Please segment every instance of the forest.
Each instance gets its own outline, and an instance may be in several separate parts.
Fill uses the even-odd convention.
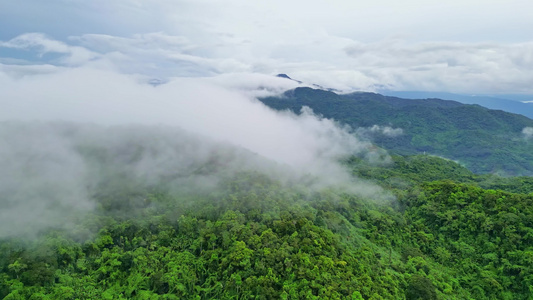
[[[533,300],[533,0],[449,1],[199,0],[0,0],[0,300],[329,300]]]
[[[68,214],[69,226],[46,226],[31,235],[4,235],[0,240],[0,298],[7,299],[530,299],[533,295],[533,181],[531,177],[504,177],[489,174],[479,175],[452,161],[429,155],[392,155],[387,163],[376,163],[357,155],[345,158],[340,162],[352,175],[355,182],[368,182],[379,185],[389,197],[356,194],[336,185],[312,188],[304,181],[286,182],[259,169],[237,169],[233,172],[224,172],[231,155],[215,151],[203,160],[191,163],[186,172],[165,175],[152,182],[132,175],[134,169],[117,169],[116,162],[133,165],[143,161],[142,156],[155,151],[146,141],[129,141],[128,154],[124,156],[124,148],[106,148],[109,141],[90,146],[78,145],[76,149],[89,161],[101,167],[99,174],[104,178],[94,183],[91,196],[95,209]],[[182,178],[192,176],[217,174],[218,181],[202,188],[190,188],[195,185]],[[152,145],[159,137],[148,131]],[[64,134],[72,136],[76,128],[69,128]],[[177,144],[186,141],[191,137],[182,137]]]
[[[458,161],[475,173],[497,173],[504,176],[533,176],[533,154],[530,141],[525,140],[522,133],[524,128],[533,127],[533,121],[525,116],[487,108],[477,105],[468,105],[453,101],[438,99],[415,100],[384,96],[376,93],[360,92],[349,94],[338,94],[331,91],[301,87],[285,92],[282,96],[259,98],[263,103],[276,110],[289,110],[298,114],[304,106],[311,108],[315,113],[335,120],[342,124],[350,126],[355,129],[367,128],[369,137],[377,145],[386,149],[394,154],[409,155],[428,153]],[[385,134],[381,132],[372,132],[375,125],[400,130],[402,134]]]

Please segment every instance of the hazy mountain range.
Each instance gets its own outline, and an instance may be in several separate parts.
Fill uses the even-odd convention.
[[[501,110],[523,115],[533,119],[533,95],[469,95],[439,92],[406,91],[380,91],[380,93],[387,96],[391,96],[410,99],[427,99],[434,98],[457,101],[466,104],[477,104],[487,108]]]
[[[304,87],[288,91],[281,96],[262,98],[261,101],[272,108],[280,110],[290,110],[297,113],[304,107],[309,107],[316,113],[326,118],[330,118],[354,128],[358,134],[394,153],[405,155],[428,153],[455,160],[463,164],[473,171],[480,173],[498,173],[510,175],[533,175],[533,145],[530,132],[533,127],[533,120],[522,115],[486,108],[478,105],[466,104],[455,101],[435,99],[416,100],[394,97],[373,93],[361,92],[343,95],[323,90]],[[513,102],[517,104],[527,106],[528,104]]]

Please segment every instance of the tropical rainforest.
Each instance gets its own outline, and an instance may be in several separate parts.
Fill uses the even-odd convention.
[[[287,93],[284,98],[263,100],[278,108],[300,109],[291,94],[321,93],[334,102],[311,107],[317,112],[357,128],[382,124],[404,129],[403,135],[373,139],[376,149],[386,148],[391,155],[377,162],[361,154],[339,158],[339,164],[352,175],[354,184],[376,187],[362,194],[336,185],[313,185],[313,174],[302,180],[286,180],[261,167],[237,167],[231,162],[244,157],[255,160],[256,154],[216,146],[195,161],[187,158],[205,148],[191,136],[157,134],[151,129],[142,134],[118,128],[107,138],[96,142],[94,131],[71,125],[52,125],[73,142],[75,151],[94,167],[89,171],[91,209],[73,208],[60,217],[69,219],[68,226],[52,225],[0,236],[0,298],[7,299],[533,299],[533,178],[527,176],[509,177],[501,174],[531,175],[532,143],[515,137],[504,139],[502,132],[533,125],[532,120],[475,106],[462,106],[454,102],[430,101],[427,108],[373,100],[374,95],[360,94],[340,96],[330,92],[302,89]],[[146,166],[146,157],[164,157],[155,160],[165,172],[139,171],[139,166]],[[172,137],[172,155],[161,155],[161,140]],[[34,198],[50,197],[51,190],[45,186]],[[59,210],[67,204],[50,201],[48,205]],[[7,200],[11,194],[0,194],[7,207],[15,205]],[[466,116],[473,116],[478,125],[465,121]],[[374,105],[363,111],[362,100]],[[435,155],[461,160],[462,164]],[[20,172],[34,172],[25,165]],[[61,159],[49,154],[44,159]],[[328,108],[336,115],[327,115]],[[83,142],[76,142],[81,133]]]

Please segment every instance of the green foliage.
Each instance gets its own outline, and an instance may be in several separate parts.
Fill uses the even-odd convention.
[[[435,288],[431,280],[425,277],[416,274],[410,278],[406,293],[406,300],[430,300],[437,299],[437,295],[435,291]]]
[[[449,180],[456,182],[472,184],[487,189],[503,190],[509,192],[525,194],[533,193],[533,177],[503,177],[493,174],[478,175],[470,171],[456,162],[435,156],[425,155],[404,156],[396,155],[391,155],[391,163],[383,165],[377,165],[356,157],[352,157],[346,160],[345,164],[352,169],[353,174],[360,177],[377,181],[381,185],[390,189],[405,190],[410,187],[432,181]]]
[[[151,205],[138,206],[132,215],[109,216],[107,201],[119,201],[108,197],[98,197],[100,210],[81,222],[98,231],[90,240],[78,241],[67,233],[52,231],[30,243],[11,238],[0,241],[0,298],[10,299],[530,299],[533,295],[533,195],[482,189],[481,184],[496,184],[497,179],[477,176],[453,162],[427,156],[407,157],[394,156],[391,166],[372,166],[355,158],[346,162],[356,173],[367,178],[377,178],[397,195],[396,202],[384,204],[329,188],[316,192],[283,185],[259,173],[245,173],[223,180],[219,189],[208,195],[174,194],[152,187],[140,193]],[[525,189],[527,178],[519,178],[513,189]],[[117,195],[133,195],[126,191],[117,191]],[[127,184],[122,188],[139,189]],[[424,177],[439,181],[425,182]],[[449,179],[465,181],[457,184]]]

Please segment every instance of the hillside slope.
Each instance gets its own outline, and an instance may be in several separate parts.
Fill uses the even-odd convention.
[[[530,178],[501,178],[491,175],[476,175],[452,161],[428,155],[392,156],[390,165],[355,156],[345,158],[341,165],[357,176],[350,182],[361,189],[376,191],[375,184],[381,185],[391,197],[384,197],[379,193],[354,194],[347,186],[315,185],[317,175],[287,180],[264,165],[264,160],[242,149],[202,139],[177,129],[158,127],[104,127],[61,124],[4,124],[4,137],[36,136],[47,137],[57,147],[18,147],[14,157],[4,155],[4,167],[12,167],[11,177],[20,176],[21,187],[2,186],[0,197],[2,211],[0,238],[0,299],[371,299],[531,299],[533,288],[533,183]],[[24,232],[16,222],[22,219],[30,232]],[[47,181],[52,173],[64,180]],[[86,189],[87,193],[75,193],[78,187]],[[86,172],[78,172],[85,162]]]
[[[136,208],[136,213],[119,217],[110,215],[106,208],[113,203],[128,203],[113,197],[97,199],[100,209],[80,220],[73,233],[52,230],[42,235],[38,240],[0,239],[0,297],[7,299],[445,299],[530,299],[533,280],[532,253],[532,194],[515,194],[446,181],[418,184],[397,192],[398,202],[377,204],[373,199],[363,199],[331,188],[315,193],[284,187],[274,180],[257,173],[243,173],[224,181],[217,192],[204,195],[192,194],[172,195],[164,190],[156,189],[142,191],[142,197],[148,201]],[[79,232],[90,228],[99,230],[95,237],[78,242]],[[123,188],[121,194],[132,193],[127,186]]]
[[[374,133],[368,135],[375,143],[387,149],[393,153],[405,155],[428,153],[459,161],[475,173],[499,173],[507,175],[533,175],[533,140],[524,138],[522,131],[527,127],[533,127],[533,120],[523,116],[496,110],[492,110],[476,105],[468,105],[457,102],[437,99],[414,100],[389,97],[373,93],[356,93],[345,95],[339,95],[332,92],[307,88],[298,88],[287,92],[282,97],[271,97],[260,99],[266,105],[278,110],[290,110],[298,114],[303,106],[311,107],[314,112],[327,118],[331,118],[355,128],[371,128],[375,125],[401,129],[404,134],[393,136],[384,134]]]

